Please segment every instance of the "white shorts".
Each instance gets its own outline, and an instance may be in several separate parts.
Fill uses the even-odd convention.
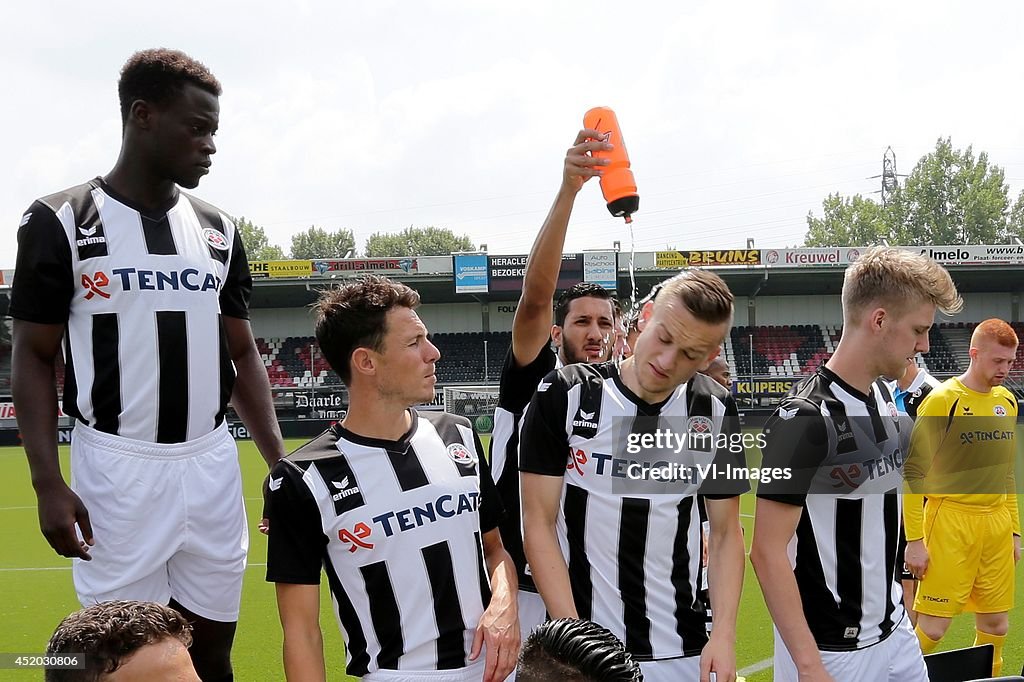
[[[114,599],[148,600],[166,604],[172,598],[199,616],[224,623],[237,621],[248,546],[248,533],[236,447],[225,424],[195,441],[169,445],[148,443],[102,433],[78,423],[73,431],[71,449],[72,489],[80,496],[89,513],[96,545],[90,549],[91,561],[73,560],[73,578],[79,600],[84,606]]]
[[[481,658],[469,666],[464,668],[453,670],[425,671],[391,670],[378,670],[361,678],[365,682],[403,682],[407,681],[440,682],[478,682],[482,680],[485,668],[484,652],[481,652]]]
[[[928,675],[918,639],[909,625],[909,618],[904,617],[887,639],[863,649],[845,652],[820,652],[825,668],[836,682],[862,682],[866,680],[881,682],[928,682]],[[776,629],[775,634],[774,675],[776,682],[797,682],[798,678],[796,667]]]
[[[646,662],[639,662],[645,682],[700,682],[700,655],[688,657]]]

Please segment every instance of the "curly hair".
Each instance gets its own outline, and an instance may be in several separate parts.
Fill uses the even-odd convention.
[[[315,316],[315,334],[324,357],[347,386],[351,380],[350,360],[356,348],[365,347],[379,352],[382,348],[383,339],[387,331],[386,318],[388,311],[399,306],[414,309],[420,305],[420,298],[417,292],[404,284],[379,275],[365,275],[337,288],[323,291],[313,307]]]
[[[642,682],[643,676],[640,666],[625,649],[621,641],[606,628],[587,620],[564,618],[544,623],[532,632],[521,649],[516,675],[519,682]]]
[[[48,655],[79,653],[85,655],[87,669],[46,670],[45,682],[95,682],[118,669],[127,658],[143,647],[170,638],[177,639],[187,648],[192,642],[191,627],[183,616],[169,607],[158,603],[122,600],[101,603],[77,611],[64,618],[50,638],[46,651]]]
[[[133,101],[142,100],[164,105],[181,92],[186,83],[191,83],[218,97],[222,94],[222,86],[206,66],[181,51],[164,48],[156,48],[137,52],[131,56],[122,68],[118,87],[122,124],[128,121]]]

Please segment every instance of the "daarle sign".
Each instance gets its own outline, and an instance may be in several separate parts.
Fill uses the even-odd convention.
[[[700,250],[678,251],[660,251],[655,253],[655,266],[660,269],[671,269],[676,270],[688,267],[759,265],[761,261],[761,249],[743,249],[741,250]]]

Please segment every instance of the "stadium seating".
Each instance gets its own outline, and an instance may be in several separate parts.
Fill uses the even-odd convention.
[[[442,357],[437,364],[438,383],[480,384],[498,381],[502,364],[511,342],[511,334],[507,332],[458,332],[432,335],[431,340],[439,349]],[[256,338],[256,344],[269,376],[272,387],[306,389],[340,385],[340,380],[330,368],[318,347],[313,336],[277,338]],[[487,366],[485,371],[485,340]]]

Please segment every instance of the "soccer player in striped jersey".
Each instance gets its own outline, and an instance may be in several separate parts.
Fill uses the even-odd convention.
[[[610,147],[597,131],[584,129],[579,132],[574,145],[568,150],[564,163],[562,182],[554,203],[533,245],[526,266],[522,291],[513,322],[512,341],[502,369],[490,450],[493,475],[508,514],[500,527],[502,538],[517,567],[519,578],[519,613],[523,639],[546,618],[544,608],[528,570],[522,544],[518,458],[519,430],[522,414],[541,379],[555,367],[576,362],[603,362],[609,360],[615,334],[613,301],[611,293],[595,283],[580,283],[563,292],[556,302],[552,320],[552,301],[556,288],[567,227],[576,195],[589,178],[599,176],[604,160],[594,158],[587,153]]]
[[[716,355],[731,323],[734,299],[722,279],[708,271],[689,270],[666,282],[656,297],[641,308],[643,325],[632,356],[617,367],[614,363],[568,365],[549,374],[539,386],[523,419],[521,460],[526,550],[532,574],[552,618],[588,618],[612,631],[641,665],[646,680],[672,682],[706,680],[712,671],[724,682],[735,679],[735,625],[745,559],[739,518],[739,495],[749,489],[747,478],[728,474],[745,468],[736,407],[731,395],[720,385],[696,371]],[[716,620],[708,640],[705,605],[699,594],[701,579],[701,527],[697,501],[699,492],[706,500],[711,533],[709,570]]]
[[[521,636],[517,619],[515,570],[496,527],[503,512],[479,440],[468,419],[444,413],[415,411],[412,406],[432,399],[438,354],[415,311],[420,296],[406,285],[378,276],[367,276],[322,294],[317,306],[316,335],[324,356],[348,387],[351,402],[345,419],[280,462],[272,471],[268,497],[269,537],[267,579],[275,583],[284,637],[286,679],[307,682],[326,679],[319,619],[320,574],[325,571],[346,647],[348,674],[377,682],[398,682],[411,679],[450,682],[503,681],[515,666]]]
[[[906,467],[906,480],[909,491],[904,509],[907,539],[906,564],[920,582],[914,605],[919,614],[916,631],[925,654],[934,650],[955,616],[963,610],[975,611],[976,643],[994,645],[993,676],[1001,674],[1003,645],[1009,628],[1008,612],[1014,605],[1014,568],[1021,555],[1021,530],[1015,480],[1015,464],[1018,453],[1016,426],[1018,403],[1013,393],[1002,386],[1015,360],[1019,339],[1010,324],[996,318],[979,323],[971,336],[968,371],[936,387],[919,408]]]
[[[267,375],[250,330],[248,306],[252,285],[242,241],[232,220],[220,210],[179,190],[195,188],[210,169],[218,123],[221,86],[206,67],[179,51],[156,49],[135,53],[124,66],[118,86],[123,126],[121,154],[110,174],[35,201],[22,218],[10,313],[14,317],[12,391],[38,502],[41,531],[57,553],[71,558],[75,588],[83,606],[116,598],[166,602],[193,622],[194,642],[190,650],[197,671],[205,681],[231,679],[230,651],[238,614],[248,541],[237,452],[224,417],[229,399],[270,466],[284,454]],[[72,482],[69,488],[60,471],[56,440],[55,362],[63,340],[66,371],[62,410],[77,420],[71,442]]]
[[[762,467],[791,468],[791,479],[759,483],[751,560],[776,629],[774,676],[779,681],[807,680],[925,682],[928,674],[902,604],[902,591],[895,577],[904,453],[901,449],[900,417],[884,380],[900,378],[915,355],[928,351],[928,334],[937,308],[950,315],[963,305],[948,272],[929,258],[899,249],[883,248],[867,251],[846,271],[842,293],[843,337],[831,359],[811,376],[795,385],[766,423]]]

